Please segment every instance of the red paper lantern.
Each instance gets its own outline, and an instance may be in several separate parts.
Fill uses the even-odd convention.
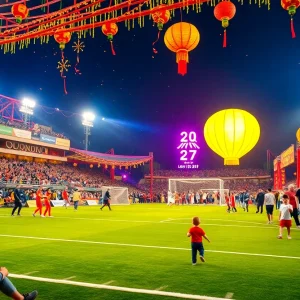
[[[73,163],[73,166],[76,167],[77,167],[77,163]]]
[[[113,45],[113,36],[117,34],[118,30],[118,27],[116,23],[105,23],[107,24],[102,25],[102,30],[103,34],[107,36],[107,38],[109,41],[111,45],[111,50],[113,55],[116,55]]]
[[[292,38],[295,38],[296,36],[294,28],[293,19],[293,17],[296,13],[297,8],[300,6],[300,0],[281,0],[281,5],[283,9],[287,10],[290,16],[291,16],[291,20],[290,24],[291,30]]]
[[[90,164],[90,168],[92,169],[94,167],[93,164]]]
[[[27,18],[29,13],[29,9],[26,6],[26,5],[20,3],[18,4],[14,4],[11,9],[11,11],[15,18],[17,23],[21,23],[22,21],[23,20]]]
[[[215,6],[214,11],[214,15],[216,19],[222,22],[222,27],[224,28],[223,45],[224,49],[227,45],[227,42],[226,29],[229,25],[229,20],[230,20],[234,17],[236,12],[236,8],[234,4],[232,2],[228,1],[222,1]]]
[[[61,50],[64,50],[65,46],[65,44],[69,43],[71,39],[71,33],[69,31],[62,29],[60,29],[56,31],[54,35],[54,38],[57,43],[59,43],[59,46]]]
[[[159,11],[158,11],[152,14],[151,15],[154,23],[156,23],[159,30],[160,32],[163,28],[163,25],[167,23],[168,22],[170,18],[170,14],[169,10],[164,9]],[[162,5],[159,7],[163,7],[165,5]]]

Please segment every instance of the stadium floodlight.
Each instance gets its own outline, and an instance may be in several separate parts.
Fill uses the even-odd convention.
[[[84,112],[82,115],[82,124],[84,127],[85,141],[84,139],[85,146],[85,150],[88,150],[89,141],[89,137],[91,134],[91,126],[92,128],[94,124],[93,123],[96,117],[94,113],[90,112]]]
[[[24,98],[21,103],[23,103],[22,104],[19,110],[23,115],[24,119],[24,123],[27,125],[28,122],[30,122],[30,115],[31,117],[34,113],[34,109],[36,105],[36,102],[33,100],[28,98]]]

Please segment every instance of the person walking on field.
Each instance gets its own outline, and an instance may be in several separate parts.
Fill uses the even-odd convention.
[[[275,197],[271,190],[272,189],[268,189],[268,192],[265,194],[264,199],[264,205],[266,206],[266,210],[268,218],[268,224],[274,223],[273,222],[273,213],[275,202]]]
[[[259,213],[259,209],[261,214],[263,213],[264,198],[265,194],[264,194],[262,189],[259,189],[259,191],[256,198],[257,208],[256,214],[257,213]]]
[[[19,186],[16,186],[16,187],[13,194],[14,194],[14,208],[13,208],[11,216],[14,216],[15,211],[18,209],[18,211],[17,215],[20,216],[21,216],[20,214],[22,207],[21,197],[20,194],[19,190]]]
[[[294,185],[292,184],[291,183],[288,187],[288,191],[284,194],[287,195],[289,198],[289,202],[291,206],[292,204],[293,210],[292,215],[295,221],[297,228],[299,228],[300,230],[300,224],[298,214],[299,207],[299,203],[300,191],[298,190],[296,194],[295,192]]]
[[[48,189],[45,196],[44,197],[44,202],[46,209],[45,207],[44,215],[46,218],[47,212],[49,217],[53,217],[51,215],[51,207],[50,200],[52,195],[51,190],[49,187]]]
[[[77,211],[79,202],[81,199],[81,195],[79,191],[77,190],[79,189],[75,189],[74,193],[73,194],[73,200],[74,206],[74,210]]]
[[[233,212],[237,212],[235,201],[235,197],[234,193],[230,192],[232,193],[229,194],[230,196],[229,204]]]
[[[39,187],[36,193],[36,207],[37,207],[33,214],[33,217],[35,217],[35,215],[38,211],[40,213],[40,217],[44,217],[44,215],[42,213],[42,201],[43,195],[41,187]]]
[[[288,239],[291,239],[290,233],[291,223],[291,214],[293,211],[293,206],[289,204],[289,199],[288,195],[283,195],[282,200],[283,202],[279,209],[280,211],[279,215],[280,229],[278,239],[282,239],[283,228],[286,227],[287,229],[288,235]]]
[[[64,201],[64,205],[62,205],[66,207],[66,210],[69,205],[70,205],[68,191],[67,193],[68,187],[65,187],[65,189],[62,193],[62,197]]]
[[[105,206],[108,206],[109,210],[111,210],[110,203],[110,198],[111,200],[110,192],[109,194],[110,189],[108,189],[105,194],[103,200],[104,200],[104,204],[103,205],[100,209],[102,210]]]

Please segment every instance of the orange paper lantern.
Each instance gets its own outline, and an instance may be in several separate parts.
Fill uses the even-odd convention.
[[[57,43],[59,43],[59,46],[61,50],[64,50],[65,46],[65,44],[69,43],[71,39],[71,33],[66,30],[62,29],[60,29],[56,31],[54,35],[54,38]]]
[[[294,28],[293,17],[296,13],[297,8],[300,6],[300,0],[281,0],[281,5],[283,9],[287,10],[291,18],[291,22],[290,23],[292,38],[295,38],[296,36]]]
[[[92,169],[93,168],[93,164],[90,164],[90,168]]]
[[[160,32],[163,28],[163,25],[167,23],[168,22],[170,18],[170,14],[169,10],[165,9],[163,9],[161,10],[156,12],[152,14],[151,15],[152,18],[154,23],[156,23],[159,30]],[[162,7],[166,5],[164,5],[159,6]]]
[[[11,11],[15,18],[17,23],[21,23],[22,21],[23,20],[27,18],[29,13],[29,9],[26,6],[26,5],[20,3],[18,4],[14,4],[11,9]]]
[[[76,167],[77,167],[77,163],[73,163],[73,166]]]
[[[169,27],[164,36],[164,41],[168,49],[176,53],[176,61],[178,65],[178,73],[183,76],[187,73],[187,64],[189,61],[189,57],[188,52],[196,48],[200,41],[200,34],[197,28],[193,25],[189,23],[183,22],[179,22]]]
[[[116,35],[118,31],[118,27],[116,23],[107,23],[103,25],[102,26],[102,30],[103,34],[107,36],[107,38],[109,41],[111,45],[111,50],[113,55],[116,55],[113,45],[113,39],[114,35]]]
[[[223,44],[224,49],[227,45],[227,42],[226,29],[229,25],[229,20],[230,20],[234,17],[236,12],[236,8],[234,4],[232,2],[228,1],[222,1],[215,6],[214,11],[214,15],[216,19],[222,22],[222,27],[224,28],[223,43]]]

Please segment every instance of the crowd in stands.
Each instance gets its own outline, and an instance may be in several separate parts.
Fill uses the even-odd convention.
[[[260,169],[247,169],[227,168],[223,168],[225,169],[207,170],[160,170],[154,171],[154,176],[173,177],[228,177],[249,177],[264,176],[268,176],[269,174],[266,170]]]
[[[13,121],[10,120],[2,117],[0,115],[0,124],[11,127],[23,130],[26,130],[33,131],[34,126],[31,124],[26,124],[25,122]],[[51,127],[43,126],[39,126],[39,133],[51,136],[60,138],[67,139],[67,137],[66,137],[62,134],[54,132]]]

